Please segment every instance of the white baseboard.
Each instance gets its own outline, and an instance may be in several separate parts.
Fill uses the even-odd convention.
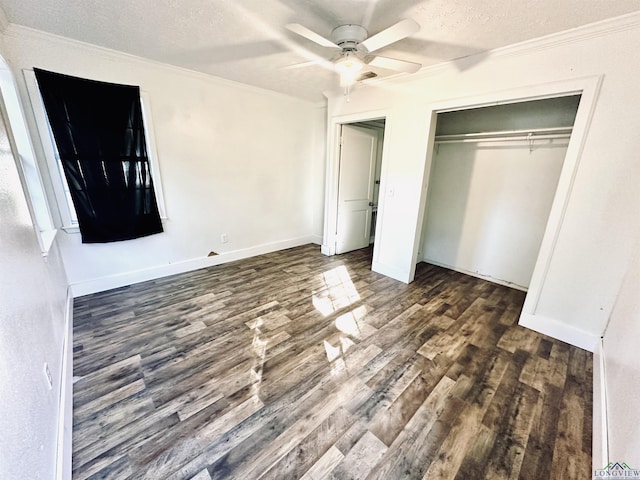
[[[67,297],[65,307],[65,327],[62,354],[58,420],[58,433],[56,467],[56,480],[70,480],[72,476],[72,423],[73,391],[73,298],[70,287],[67,291]]]
[[[328,256],[336,255],[335,248],[334,246],[333,248],[325,244],[321,244],[321,252],[322,254]]]
[[[121,274],[108,276],[71,284],[73,296],[77,297],[121,287],[150,280],[209,267],[285,249],[299,246],[315,242],[313,236],[305,236],[292,239],[270,243],[223,253],[215,256],[197,258],[170,264],[161,265],[141,270],[126,272]]]
[[[528,314],[523,312],[521,315],[518,323],[522,326],[583,349],[592,352],[594,351],[600,339],[598,336],[575,327],[568,325],[557,320],[537,315]]]
[[[478,278],[494,283],[516,289],[522,291],[526,292],[528,288],[511,282],[495,278],[489,275],[484,275],[477,272],[470,271],[463,269],[459,268],[426,258],[421,261],[438,266],[461,273]]]
[[[603,346],[603,339],[600,339],[595,348],[593,358],[593,416],[592,433],[592,466],[593,470],[604,468],[609,463],[608,440],[607,397],[606,382],[606,376]]]
[[[375,272],[379,273],[392,278],[401,282],[408,284],[413,279],[410,279],[411,272],[395,268],[376,261],[374,260],[372,263],[371,269]]]
[[[318,245],[322,245],[323,241],[323,237],[320,235],[312,235],[311,238],[311,243]]]

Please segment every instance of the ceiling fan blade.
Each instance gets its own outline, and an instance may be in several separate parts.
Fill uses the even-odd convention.
[[[407,37],[415,33],[420,30],[420,25],[413,20],[409,19],[405,19],[372,36],[361,43],[369,52],[373,52],[388,45]]]
[[[366,83],[378,77],[376,73],[371,71],[367,71],[358,76],[356,80],[359,83]]]
[[[327,39],[307,28],[299,24],[287,24],[286,27],[289,30],[314,42],[322,46],[331,48],[335,48],[340,49],[340,47],[331,41]]]
[[[418,71],[423,65],[416,63],[403,60],[396,59],[385,57],[377,56],[367,64],[371,66],[397,71],[400,72],[410,73],[414,73]]]

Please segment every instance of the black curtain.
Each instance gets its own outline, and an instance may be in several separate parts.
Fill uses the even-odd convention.
[[[139,91],[139,87],[106,83],[63,75],[34,68],[39,87],[77,215],[83,243],[100,243],[127,240],[162,232],[162,226],[155,197],[147,153]]]

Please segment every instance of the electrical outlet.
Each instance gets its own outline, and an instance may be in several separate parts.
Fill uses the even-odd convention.
[[[224,234],[221,234],[221,243],[228,243],[228,235],[226,233],[222,233]]]
[[[51,372],[49,366],[47,362],[45,362],[44,365],[44,371],[49,389],[52,389],[53,385],[53,382]]]

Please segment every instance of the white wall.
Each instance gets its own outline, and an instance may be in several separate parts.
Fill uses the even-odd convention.
[[[27,205],[15,162],[9,148],[3,125],[0,124],[0,256],[0,479],[30,478],[35,479],[53,479],[55,473],[62,363],[62,354],[65,326],[67,284],[59,252],[55,241],[46,259],[42,256]],[[44,371],[45,361],[49,364],[54,388],[49,388]]]
[[[29,105],[20,70],[36,67],[82,77],[140,86],[149,93],[168,218],[164,233],[131,241],[97,245],[82,245],[79,234],[61,233],[60,244],[67,272],[75,294],[99,290],[261,252],[313,241],[313,219],[317,209],[317,193],[319,150],[323,149],[322,141],[317,138],[322,110],[310,103],[129,56],[13,25],[8,28],[5,40],[11,63],[20,76],[21,91],[25,105]],[[207,260],[210,250],[223,255]],[[228,234],[228,243],[221,243],[222,233]]]
[[[634,232],[640,221],[640,197],[637,186],[640,170],[637,149],[640,139],[640,117],[637,113],[640,95],[636,80],[640,74],[640,64],[634,61],[640,41],[640,14],[634,15],[497,51],[483,59],[468,58],[410,76],[396,82],[382,82],[354,89],[348,103],[337,92],[329,101],[329,118],[351,118],[378,110],[387,111],[388,140],[385,146],[385,163],[383,170],[382,224],[379,228],[374,259],[378,269],[409,277],[412,267],[414,247],[420,231],[420,203],[423,196],[423,181],[432,110],[446,101],[468,97],[489,99],[508,90],[572,80],[592,76],[602,76],[602,83],[588,133],[579,158],[579,164],[544,281],[532,314],[537,322],[564,326],[566,340],[571,341],[574,334],[596,339],[603,331],[630,256]]]
[[[603,340],[603,349],[607,406],[609,461],[625,462],[633,468],[640,468],[640,433],[638,429],[640,422],[640,366],[637,353],[640,342],[640,248],[630,265],[628,273],[624,281]],[[604,465],[594,466],[601,469]]]
[[[422,250],[425,261],[523,289],[528,287],[540,247],[566,152],[567,141],[563,139],[537,140],[531,152],[527,142],[442,143],[438,145],[433,160]]]

